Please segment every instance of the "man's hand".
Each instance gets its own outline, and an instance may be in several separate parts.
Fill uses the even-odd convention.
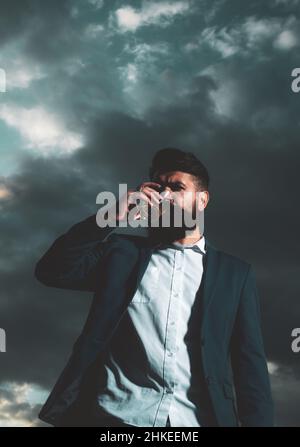
[[[151,206],[156,205],[160,203],[161,198],[158,191],[160,190],[161,186],[159,183],[153,182],[144,182],[139,186],[137,190],[130,189],[117,203],[117,207],[118,211],[116,217],[116,221],[126,221],[129,211],[137,205],[137,199],[141,199]],[[134,217],[134,219],[139,219],[141,216],[140,210],[137,209],[137,213]]]

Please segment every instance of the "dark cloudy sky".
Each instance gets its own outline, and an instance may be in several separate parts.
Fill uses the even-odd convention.
[[[265,342],[276,406],[277,425],[300,426],[300,355],[291,351],[291,330],[300,326],[299,201],[299,166],[300,95],[291,91],[291,71],[300,65],[300,0],[181,0],[176,1],[106,0],[1,0],[0,27],[0,66],[6,73],[6,93],[0,93],[0,325],[7,333],[7,353],[0,353],[0,425],[42,425],[35,417],[65,364],[86,317],[91,300],[91,294],[47,288],[33,278],[34,264],[53,241],[73,224],[98,210],[94,199],[101,190],[116,190],[118,182],[134,186],[146,176],[148,165],[155,151],[167,145],[194,151],[208,167],[211,175],[211,201],[206,211],[205,236],[215,245],[252,263],[256,272],[261,301]]]

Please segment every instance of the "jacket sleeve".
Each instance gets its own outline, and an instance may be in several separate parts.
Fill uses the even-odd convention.
[[[261,329],[261,319],[259,299],[253,267],[250,265],[241,294],[239,306],[235,322],[232,338],[231,355],[232,367],[237,403],[238,415],[242,426],[246,427],[265,426],[274,426],[273,404],[268,371]]]
[[[110,233],[115,229],[111,227],[99,228],[96,222],[96,215],[92,215],[86,219],[74,225],[64,234],[57,238],[46,252],[36,264],[34,274],[39,281],[47,286],[68,289],[88,291],[93,291],[95,287],[96,275],[99,270],[98,268],[111,240]]]

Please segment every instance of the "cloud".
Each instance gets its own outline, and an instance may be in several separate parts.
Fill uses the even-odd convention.
[[[146,72],[147,65],[160,61],[160,58],[169,55],[170,51],[168,44],[164,42],[158,42],[152,45],[145,43],[141,43],[133,45],[126,44],[123,51],[130,56],[134,56],[134,60],[136,64],[140,64],[142,69]]]
[[[88,0],[88,4],[89,3],[97,9],[101,9],[104,5],[104,0]]]
[[[275,418],[277,426],[288,427],[300,427],[300,419],[299,412],[295,409],[298,407],[300,399],[300,379],[291,368],[281,365],[276,365],[275,370],[271,370],[271,383],[275,407]]]
[[[144,43],[133,45],[127,44],[124,48],[124,53],[128,54],[128,56],[133,58],[132,61],[123,66],[119,66],[118,69],[120,73],[120,76],[124,84],[124,91],[129,97],[134,98],[136,95],[137,82],[144,86],[141,88],[145,89],[144,81],[154,79],[159,79],[160,75],[158,72],[158,65],[161,57],[169,58],[170,54],[168,44],[160,42],[152,45]]]
[[[279,365],[273,362],[267,362],[267,364],[268,370],[270,375],[273,375],[277,373],[279,369]]]
[[[8,187],[4,184],[1,184],[0,182],[0,201],[10,199],[12,195],[12,193]]]
[[[7,90],[10,90],[14,88],[25,89],[29,87],[33,81],[42,79],[45,75],[41,70],[39,66],[35,65],[27,65],[23,60],[19,59],[15,59],[9,69],[7,69]]]
[[[18,131],[24,139],[25,147],[45,156],[54,155],[69,154],[80,148],[83,144],[83,139],[81,135],[75,132],[68,131],[56,115],[47,111],[41,106],[30,108],[24,108],[13,105],[4,104],[0,106],[0,117],[8,126],[12,127]]]
[[[36,61],[25,55],[23,45],[18,41],[15,43],[7,44],[2,47],[0,57],[0,67],[5,67],[7,92],[11,92],[14,89],[26,89],[31,86],[32,82],[43,79],[47,76],[41,65]]]
[[[143,2],[142,8],[139,11],[130,6],[124,6],[116,10],[115,15],[118,27],[122,31],[135,31],[139,28],[145,26],[154,25],[162,27],[168,26],[172,21],[174,17],[189,12],[190,6],[189,1],[166,2]]]
[[[137,65],[132,63],[128,63],[125,67],[120,67],[121,75],[125,82],[127,92],[128,90],[128,84],[131,83],[136,83],[138,79],[138,69]]]
[[[188,52],[196,51],[207,46],[219,53],[224,59],[236,55],[250,56],[254,52],[262,51],[262,57],[266,57],[266,45],[274,46],[275,49],[284,50],[289,50],[298,45],[300,41],[298,31],[299,23],[294,16],[289,17],[285,19],[281,18],[258,18],[254,16],[250,16],[245,19],[243,23],[230,26],[222,27],[214,26],[205,28],[198,38],[186,43],[184,48]]]
[[[47,391],[42,389],[34,384],[24,383],[7,382],[7,383],[0,383],[0,427],[27,427],[48,426],[37,419],[37,414],[47,396]]]
[[[298,37],[293,31],[287,30],[282,32],[277,36],[277,37],[274,43],[274,46],[279,49],[284,50],[289,50],[294,47],[299,46],[300,42]]]
[[[104,26],[100,24],[94,23],[92,23],[88,25],[85,30],[85,36],[89,39],[94,39],[98,37],[103,31],[104,30]]]

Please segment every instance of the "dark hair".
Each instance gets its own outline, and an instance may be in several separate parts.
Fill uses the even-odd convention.
[[[186,152],[176,148],[163,148],[156,152],[152,160],[152,164],[149,170],[150,181],[152,181],[159,175],[171,171],[180,171],[188,173],[196,177],[198,185],[200,189],[208,190],[209,182],[209,175],[207,169],[199,159],[191,152]]]

